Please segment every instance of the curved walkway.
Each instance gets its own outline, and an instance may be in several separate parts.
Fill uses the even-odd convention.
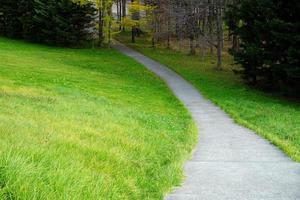
[[[256,200],[300,200],[300,163],[296,163],[291,160],[275,147],[265,140],[248,129],[234,123],[232,119],[219,108],[207,100],[203,98],[199,92],[190,84],[173,71],[153,60],[128,48],[121,44],[116,44],[115,48],[138,61],[162,78],[168,85],[174,93],[185,105],[191,113],[199,128],[199,142],[194,153],[192,160],[188,161],[185,166],[186,179],[182,186],[174,191],[166,197],[166,200]]]

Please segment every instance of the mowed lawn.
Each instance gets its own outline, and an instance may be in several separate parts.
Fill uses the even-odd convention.
[[[172,186],[179,184],[182,179],[182,164],[189,155],[197,140],[197,131],[191,118],[183,106],[172,94],[163,82],[135,61],[113,50],[64,49],[31,44],[0,38],[0,199],[49,199],[53,200],[68,199],[76,200],[91,199],[120,199],[124,200],[143,199],[162,199],[164,194],[171,190]]]
[[[228,113],[239,123],[253,130],[267,139],[280,148],[294,160],[300,162],[300,103],[296,103],[296,100],[290,100],[284,99],[275,95],[264,93],[246,86],[237,75],[235,75],[231,69],[236,68],[233,64],[232,58],[224,53],[224,62],[223,71],[217,71],[214,69],[216,65],[216,57],[208,55],[202,59],[200,56],[191,56],[178,52],[173,51],[159,46],[153,50],[149,41],[142,37],[137,39],[137,43],[133,44],[129,43],[131,38],[127,35],[121,35],[117,38],[146,55],[166,65],[175,71],[198,88],[204,96],[218,105]]]

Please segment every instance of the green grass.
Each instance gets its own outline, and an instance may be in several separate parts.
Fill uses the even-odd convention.
[[[163,82],[135,61],[113,50],[64,49],[31,44],[0,38],[0,199],[39,199],[62,200],[105,199],[162,199],[164,194],[170,190],[172,186],[179,184],[182,179],[182,164],[188,156],[197,140],[197,131],[191,118],[183,106],[172,94]]]
[[[138,39],[136,44],[130,44],[130,37],[125,34],[118,36],[118,39],[136,49],[146,55],[168,66],[189,81],[199,89],[205,97],[209,99],[219,106],[228,113],[239,123],[253,130],[267,139],[280,148],[294,160],[300,162],[300,104],[285,100],[277,96],[263,93],[245,86],[238,76],[234,75],[232,71],[232,58],[225,54],[224,61],[224,71],[218,71],[214,70],[216,63],[216,58],[213,56],[206,56],[204,59],[199,56],[189,56],[185,54],[166,49],[158,46],[156,49],[151,48],[150,42],[145,40],[143,37]]]

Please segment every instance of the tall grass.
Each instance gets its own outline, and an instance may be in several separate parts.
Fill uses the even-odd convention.
[[[179,184],[182,178],[182,164],[191,151],[197,139],[197,132],[190,116],[182,105],[172,94],[163,82],[135,61],[113,50],[91,50],[83,49],[79,50],[47,47],[0,38],[0,199],[73,199],[129,199],[162,199],[164,194],[173,186]]]

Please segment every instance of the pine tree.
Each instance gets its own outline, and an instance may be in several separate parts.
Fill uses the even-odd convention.
[[[10,0],[8,1],[4,0],[0,0],[0,33],[3,35],[14,38],[21,38],[22,34],[22,24],[20,20],[20,15],[18,3],[20,1],[16,0]]]
[[[242,67],[241,73],[248,83],[267,89],[283,92],[290,95],[300,95],[300,63],[299,59],[300,55],[300,19],[298,14],[300,10],[300,2],[296,0],[287,1],[281,0],[241,0],[239,4],[232,5],[228,11],[227,15],[227,23],[234,20],[240,23],[236,26],[228,25],[232,30],[241,40],[241,47],[239,50],[233,49],[232,52],[237,63],[239,63]]]
[[[0,34],[8,37],[19,38],[41,43],[45,43],[53,45],[68,46],[81,45],[91,37],[88,28],[93,19],[94,21],[95,9],[91,3],[80,4],[78,1],[64,0],[12,0],[8,1],[4,0],[0,0]]]

